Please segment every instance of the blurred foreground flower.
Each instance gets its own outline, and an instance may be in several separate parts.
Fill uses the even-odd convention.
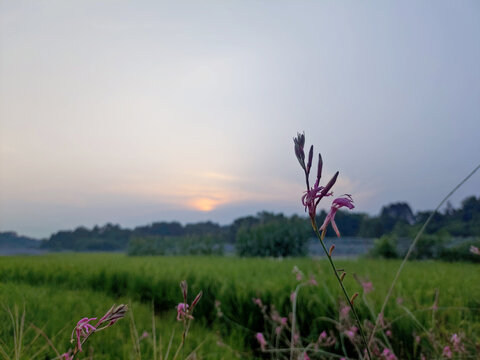
[[[257,341],[258,341],[262,351],[264,351],[266,350],[266,346],[267,344],[263,334],[261,333],[257,333],[255,337],[256,337]]]
[[[187,302],[188,286],[186,281],[182,281],[180,285],[184,298],[184,302],[177,305],[177,320],[179,321],[192,320],[193,318],[192,314],[195,307],[198,303],[203,295],[203,291],[200,291],[194,299],[190,306]]]
[[[105,329],[111,326],[121,318],[125,317],[128,307],[127,305],[122,304],[118,306],[113,305],[101,319],[94,326],[90,323],[98,318],[90,318],[86,317],[79,320],[72,332],[71,339],[71,343],[75,343],[75,347],[73,351],[70,349],[65,353],[61,355],[62,360],[72,360],[80,352],[82,352],[82,346],[89,337],[94,333]]]
[[[477,255],[480,255],[480,250],[479,248],[472,245],[471,247],[470,245],[470,252]]]

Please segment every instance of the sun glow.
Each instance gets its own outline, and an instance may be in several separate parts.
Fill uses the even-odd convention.
[[[213,210],[219,203],[219,201],[215,199],[203,197],[201,198],[196,198],[191,201],[190,205],[197,210],[207,212]]]

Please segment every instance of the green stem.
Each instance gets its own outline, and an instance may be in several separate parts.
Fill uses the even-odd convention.
[[[366,338],[357,313],[344,286],[342,281],[339,276],[335,265],[323,241],[323,238],[319,231],[315,221],[312,219],[312,226],[316,235],[317,236],[328,259],[336,278],[352,311],[361,335],[369,359],[372,359],[367,342]]]

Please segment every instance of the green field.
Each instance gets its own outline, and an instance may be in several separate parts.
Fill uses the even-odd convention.
[[[71,330],[79,319],[86,316],[101,316],[114,303],[130,303],[137,331],[132,330],[131,315],[108,330],[94,335],[88,343],[89,349],[78,358],[87,358],[93,352],[93,359],[137,359],[140,355],[135,350],[135,333],[139,336],[146,332],[145,339],[139,341],[141,358],[153,359],[152,314],[154,309],[156,318],[157,354],[165,354],[173,331],[174,336],[169,357],[171,359],[180,341],[183,325],[176,321],[176,306],[182,299],[179,282],[186,279],[189,285],[189,301],[201,290],[205,293],[194,313],[195,318],[184,350],[177,358],[183,358],[195,351],[196,358],[215,359],[271,357],[261,352],[254,336],[257,331],[266,333],[271,330],[251,298],[261,298],[264,304],[274,305],[282,316],[287,316],[291,309],[290,294],[298,284],[291,270],[296,265],[307,277],[314,276],[319,286],[305,286],[299,290],[297,316],[300,333],[305,342],[314,341],[323,330],[335,332],[335,324],[328,319],[338,319],[340,292],[326,261],[306,258],[282,259],[247,259],[232,257],[130,257],[120,254],[56,254],[30,257],[0,257],[0,302],[5,306],[0,312],[0,344],[13,359],[13,328],[6,309],[25,308],[25,360],[37,353],[40,359],[55,358],[55,352],[41,335],[29,346],[37,334],[30,324],[42,329],[61,353],[68,349]],[[420,350],[434,358],[441,356],[441,344],[447,342],[450,334],[457,333],[474,345],[480,336],[480,278],[478,265],[461,263],[410,262],[404,270],[385,313],[392,335],[389,341],[400,359],[419,358]],[[350,293],[357,291],[362,295],[362,287],[353,279],[353,274],[373,282],[374,290],[356,302],[361,319],[372,319],[371,311],[378,312],[400,262],[396,261],[358,259],[337,261],[339,268],[344,268],[348,275],[344,282]],[[344,349],[337,345],[328,351],[352,354],[348,346]],[[430,331],[437,333],[433,347],[425,334]],[[214,301],[220,301],[223,316],[218,319]],[[438,311],[430,309],[438,292]],[[421,335],[422,341],[417,345],[414,340],[415,335]],[[324,358],[319,354],[312,353],[311,358]],[[396,303],[401,298],[402,306]]]

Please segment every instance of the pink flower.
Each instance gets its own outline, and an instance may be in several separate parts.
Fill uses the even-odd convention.
[[[480,255],[480,249],[477,247],[472,245],[471,247],[470,245],[470,252],[477,255]]]
[[[282,326],[286,326],[288,322],[288,319],[286,317],[282,317],[280,321]]]
[[[80,320],[77,324],[73,331],[75,333],[76,341],[76,346],[79,352],[83,351],[82,350],[82,342],[90,335],[94,332],[96,331],[96,329],[93,325],[89,324],[89,322],[97,319],[98,318],[89,318],[85,317]],[[73,337],[73,332],[72,334],[72,339]]]
[[[319,342],[321,340],[325,340],[327,338],[327,334],[326,331],[324,331],[320,334],[319,338]]]
[[[71,350],[67,351],[69,352],[63,353],[64,354],[60,355],[60,359],[63,360],[73,360],[73,356]]]
[[[357,327],[353,326],[351,328],[345,331],[345,334],[350,338],[348,339],[353,340],[355,337],[358,330]]]
[[[310,360],[310,359],[307,353],[305,351],[304,356],[304,360]]]
[[[264,351],[266,350],[266,346],[267,344],[263,334],[259,332],[259,333],[256,334],[256,338],[260,345],[262,351]]]
[[[308,211],[313,225],[315,221],[316,208],[318,204],[323,197],[333,195],[330,191],[336,181],[338,176],[338,171],[335,174],[325,187],[319,185],[322,172],[323,163],[320,153],[319,155],[316,180],[313,187],[310,187],[309,182],[309,177],[313,159],[313,144],[310,148],[308,156],[307,164],[305,164],[305,151],[304,153],[305,138],[304,134],[297,133],[297,137],[293,139],[294,141],[294,146],[295,154],[305,174],[307,189],[305,193],[302,197],[302,203]]]
[[[386,334],[388,337],[392,337],[392,333],[391,330],[387,330],[386,333]]]
[[[385,348],[382,353],[382,357],[383,356],[385,360],[397,360],[397,358],[393,352],[390,349],[386,348]]]
[[[366,294],[374,290],[372,282],[362,282],[362,286],[365,294]]]
[[[296,297],[296,293],[294,292],[293,291],[290,295],[290,299],[292,303],[294,302]]]
[[[329,223],[331,223],[334,230],[338,237],[340,237],[340,233],[334,219],[337,211],[342,207],[347,207],[350,209],[354,209],[353,201],[350,194],[345,194],[344,197],[336,198],[332,203],[330,211],[327,215],[322,226],[321,225],[320,230],[325,231]]]
[[[252,300],[254,304],[255,304],[261,308],[263,307],[263,304],[261,299],[259,298],[253,298]]]
[[[184,303],[179,303],[177,306],[177,319],[178,321],[182,321],[186,318],[188,317],[188,311],[189,305]]]
[[[319,185],[320,178],[317,179],[312,188],[307,190],[301,199],[302,203],[305,207],[305,210],[308,210],[309,215],[312,220],[315,216],[317,206],[320,200],[324,197],[333,195],[333,193],[329,191],[333,186],[338,176],[338,171],[329,182],[326,187],[320,186]]]
[[[342,308],[340,310],[340,318],[345,319],[347,318],[350,311],[350,307],[348,306],[342,306]]]
[[[443,350],[442,355],[443,356],[449,359],[453,358],[452,357],[452,352],[449,346],[445,346]]]
[[[318,286],[318,282],[316,280],[314,276],[311,276],[309,280],[309,284],[313,286]]]
[[[146,331],[144,331],[141,336],[140,339],[141,340],[149,337],[149,333]]]
[[[451,338],[450,340],[453,346],[455,352],[463,352],[465,349],[463,345],[461,344],[461,340],[459,336],[455,333],[451,336]]]
[[[181,286],[183,294],[184,300],[184,302],[178,304],[176,308],[177,310],[177,320],[180,321],[185,321],[186,319],[190,319],[190,320],[194,319],[192,315],[191,315],[195,307],[198,303],[202,297],[204,291],[200,291],[196,296],[190,305],[187,304],[187,299],[188,289],[186,281],[182,281],[180,286]]]

